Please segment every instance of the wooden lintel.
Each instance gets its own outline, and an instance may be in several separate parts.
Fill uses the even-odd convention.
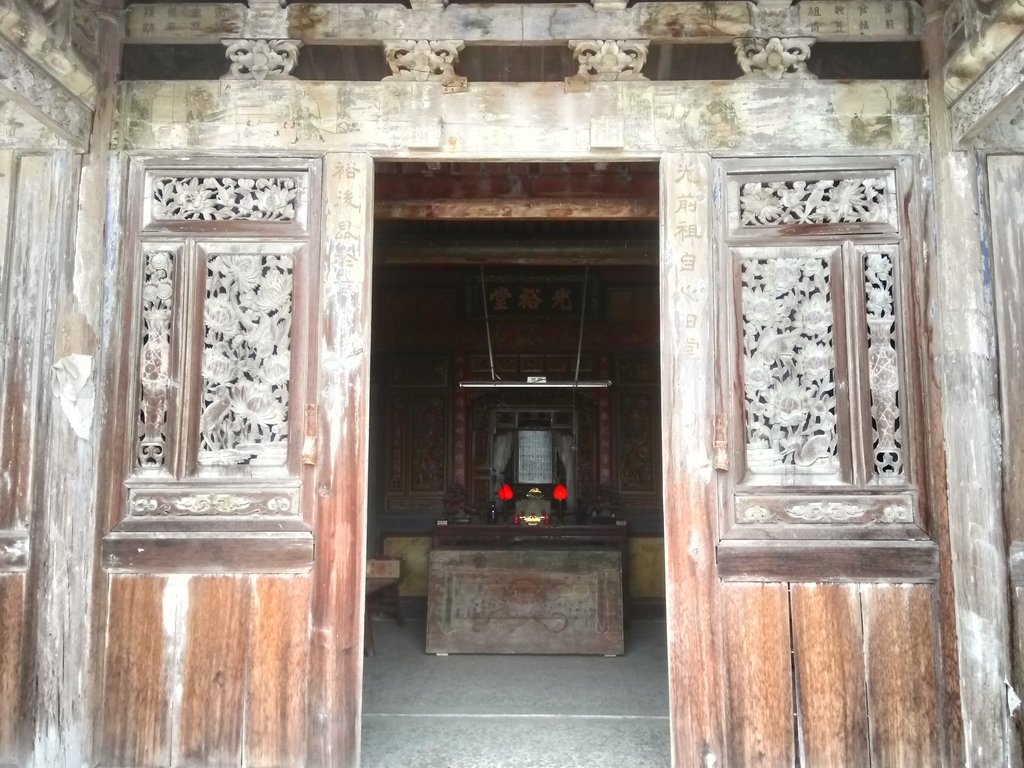
[[[289,37],[309,44],[364,45],[387,39],[460,39],[468,44],[521,45],[548,45],[575,39],[645,39],[655,43],[728,42],[737,37],[799,36],[834,42],[856,40],[891,41],[920,39],[924,21],[919,5],[911,0],[831,0],[796,4],[767,19],[753,2],[726,0],[714,4],[686,2],[640,2],[627,9],[596,12],[590,3],[453,5],[410,9],[399,3],[294,3],[280,11],[286,18]],[[214,42],[226,37],[245,37],[247,24],[243,6],[227,3],[159,3],[130,5],[126,12],[126,37],[129,42]]]
[[[583,198],[571,199],[493,199],[378,201],[375,206],[375,216],[379,219],[493,219],[510,218],[539,220],[546,219],[606,219],[657,220],[659,213],[658,201],[626,198],[608,199]]]
[[[933,541],[813,541],[791,542],[754,540],[729,540],[720,542],[717,548],[719,577],[725,580],[739,581],[798,582],[936,582],[938,577],[938,549]]]

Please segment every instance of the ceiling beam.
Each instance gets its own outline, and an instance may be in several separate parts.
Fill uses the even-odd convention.
[[[920,6],[912,0],[808,0],[787,7],[759,9],[755,3],[738,0],[723,0],[719,2],[641,2],[622,10],[596,9],[589,3],[544,3],[468,5],[453,4],[446,7],[410,9],[399,3],[294,3],[280,10],[280,18],[268,18],[266,8],[255,13],[238,3],[162,3],[129,5],[126,11],[126,39],[133,43],[219,42],[226,37],[265,37],[264,31],[273,28],[308,45],[365,45],[392,39],[462,40],[467,44],[514,45],[553,45],[579,39],[645,39],[655,43],[727,43],[738,37],[764,36],[811,37],[824,42],[920,40],[924,18]]]
[[[429,200],[396,200],[378,201],[375,206],[375,215],[377,219],[456,220],[517,219],[533,220],[600,219],[657,220],[659,213],[658,199],[648,200],[637,198],[620,198],[606,199],[584,198],[550,199],[523,199],[491,198],[487,199]]]

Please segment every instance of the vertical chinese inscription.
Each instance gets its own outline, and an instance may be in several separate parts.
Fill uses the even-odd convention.
[[[872,433],[873,441],[873,477],[880,483],[903,482],[904,478],[902,429],[899,398],[900,376],[898,359],[894,263],[891,254],[880,252],[869,252],[864,257],[866,323],[868,332],[868,359]]]
[[[285,463],[287,448],[288,383],[290,372],[290,338],[292,318],[293,256],[284,254],[213,254],[208,258],[204,319],[204,347],[202,371],[202,413],[200,419],[198,461],[200,465],[226,465],[243,464],[280,465]]]
[[[172,314],[174,253],[168,250],[153,250],[145,252],[141,312],[141,333],[139,363],[140,395],[138,409],[138,441],[136,463],[139,468],[160,468],[165,465],[167,436],[168,400],[171,381],[170,375],[171,323]]]

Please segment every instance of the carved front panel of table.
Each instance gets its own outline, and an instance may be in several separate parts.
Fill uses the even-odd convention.
[[[580,549],[570,550],[459,550],[436,550],[431,553],[426,649],[427,653],[510,653],[619,655],[624,653],[621,561],[618,551]]]

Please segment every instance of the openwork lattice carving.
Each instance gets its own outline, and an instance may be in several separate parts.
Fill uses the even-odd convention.
[[[139,468],[159,468],[164,466],[166,457],[168,400],[171,382],[170,375],[171,323],[172,316],[174,252],[165,250],[147,251],[144,257],[141,314],[141,341],[139,361],[140,395],[137,429],[138,442],[136,459]]]
[[[290,74],[297,64],[298,50],[302,43],[297,40],[273,39],[237,39],[222,41],[226,47],[225,57],[231,62],[228,73],[221,79],[256,80],[270,80],[293,79]]]
[[[287,417],[292,303],[293,257],[282,254],[212,254],[208,260],[204,323],[203,379],[198,461],[202,465],[281,465],[286,459],[288,427]]]
[[[748,469],[754,475],[793,475],[830,473],[838,470],[837,413],[830,264],[826,257],[793,258],[745,259],[741,263],[743,369]]]
[[[763,38],[739,38],[733,41],[739,65],[744,73],[744,77],[773,79],[794,78],[814,79],[814,75],[808,72],[806,62],[810,55],[810,48],[814,41],[812,38],[784,38],[772,37],[767,39]]]
[[[578,65],[578,76],[596,81],[631,80],[647,80],[641,72],[647,58],[649,44],[650,40],[570,40],[569,46]]]
[[[864,261],[866,322],[868,327],[868,355],[873,447],[874,476],[881,483],[898,483],[904,480],[903,442],[899,396],[900,378],[895,305],[895,280],[893,259],[889,253],[873,252],[865,255]]]
[[[458,56],[465,46],[464,42],[459,40],[393,40],[384,42],[386,61],[392,73],[383,80],[411,80],[416,81],[453,80],[458,77],[453,69],[458,60]]]
[[[740,226],[771,226],[791,224],[828,224],[878,222],[888,221],[889,215],[888,197],[889,188],[886,178],[845,178],[841,179],[763,181],[742,184],[739,197]]]
[[[215,177],[157,177],[152,183],[152,216],[154,220],[217,221],[244,220],[286,222],[294,221],[296,216],[297,185],[295,179],[287,177],[241,177],[221,176]]]

